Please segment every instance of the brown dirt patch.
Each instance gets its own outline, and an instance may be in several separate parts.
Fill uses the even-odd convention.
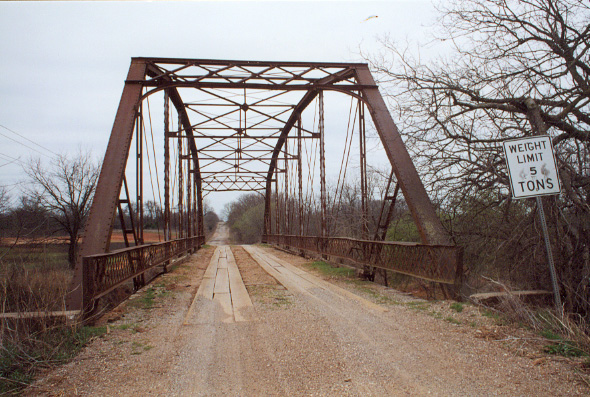
[[[19,245],[52,244],[58,245],[63,244],[69,244],[69,236],[48,236],[46,237],[25,238],[9,237],[2,237],[0,240],[2,244],[9,246],[14,244]],[[156,230],[144,230],[144,241],[146,244],[159,242],[163,241],[163,232],[159,232]],[[111,243],[120,243],[124,242],[124,238],[122,232],[119,230],[114,230],[111,237]]]
[[[152,243],[156,243],[164,240],[163,232],[144,230],[144,243],[147,244]],[[111,236],[111,242],[124,242],[124,238],[122,232],[119,230],[114,230]]]

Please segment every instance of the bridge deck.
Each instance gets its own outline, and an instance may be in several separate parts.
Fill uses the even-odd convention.
[[[131,301],[122,318],[110,324],[110,334],[97,340],[72,363],[55,371],[31,389],[29,394],[136,395],[355,395],[584,395],[587,391],[563,363],[548,361],[541,365],[529,358],[510,353],[500,342],[478,338],[477,330],[467,325],[455,325],[421,311],[411,310],[412,304],[428,304],[391,291],[380,296],[382,290],[368,284],[342,283],[338,285],[310,274],[301,264],[304,259],[263,247],[218,246],[201,249],[186,264],[178,266]],[[150,288],[155,291],[154,305],[147,310],[137,306]],[[157,291],[174,291],[168,295]]]
[[[255,316],[252,303],[237,266],[235,259],[229,246],[219,246],[215,250],[196,295],[188,311],[184,321],[184,325],[202,324],[213,321],[219,320],[226,323],[249,321],[253,320]]]

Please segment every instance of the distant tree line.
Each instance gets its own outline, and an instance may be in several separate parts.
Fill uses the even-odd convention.
[[[144,229],[164,231],[164,211],[161,205],[152,200],[149,200],[144,203],[143,216],[143,225]],[[218,216],[210,206],[204,201],[204,225],[205,233],[207,234],[214,231],[219,220]],[[179,212],[173,208],[170,212],[170,226],[172,230],[178,230],[180,222]],[[130,224],[130,216],[124,207],[124,217],[126,226]],[[136,202],[132,200],[131,204],[135,214],[139,214],[139,209]],[[121,223],[117,220],[114,225],[114,229],[121,230]]]
[[[47,164],[42,163],[40,159],[33,159],[24,169],[28,178],[23,183],[23,187],[19,197],[12,199],[6,187],[0,187],[0,238],[10,238],[10,242],[21,239],[35,239],[41,241],[48,237],[67,236],[68,244],[68,260],[71,266],[75,265],[79,240],[82,235],[84,224],[88,215],[94,194],[100,170],[100,164],[93,161],[90,153],[80,152],[71,156],[62,155],[54,158]],[[163,229],[164,225],[162,208],[155,201],[147,201],[144,205],[144,229]],[[205,202],[204,228],[207,236],[214,231],[219,218]],[[171,211],[171,228],[175,230],[178,226],[178,212]],[[114,229],[121,229],[120,223],[117,218],[114,224]],[[125,214],[126,225],[130,225],[129,215]],[[132,208],[137,212],[137,203],[131,203]]]
[[[238,243],[249,244],[260,242],[263,233],[264,225],[264,206],[265,208],[264,196],[257,193],[252,193],[248,194],[244,194],[234,201],[226,205],[225,212],[226,222],[230,229],[231,236],[234,241]]]
[[[383,202],[379,197],[383,197],[386,184],[386,173],[375,170],[368,172],[369,190],[376,193],[368,197],[366,219],[363,215],[360,185],[353,180],[328,186],[326,198],[326,227],[328,236],[347,237],[359,239],[374,239]],[[277,198],[274,194],[271,200],[271,233],[298,235],[302,224],[303,235],[312,236],[321,236],[321,208],[320,199],[317,194],[300,203],[297,199],[280,192]],[[251,193],[242,196],[226,206],[225,212],[232,236],[236,242],[248,244],[260,242],[264,231],[264,214],[265,200],[263,194]],[[390,240],[419,242],[420,238],[402,194],[398,194],[386,239]],[[393,195],[393,184],[389,193]]]

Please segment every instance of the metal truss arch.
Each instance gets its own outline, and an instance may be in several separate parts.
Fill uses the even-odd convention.
[[[197,224],[201,235],[203,232],[203,199],[200,167],[198,150],[193,138],[193,132],[189,117],[187,113],[181,96],[176,88],[172,87],[165,87],[158,91],[166,91],[177,112],[180,116],[181,123],[187,137],[189,137],[188,141],[189,149],[191,153],[191,158],[193,162],[193,176],[196,189],[197,207]],[[156,76],[158,71],[149,66],[148,65],[146,74],[152,77]],[[146,99],[155,92],[148,92],[141,96],[140,102]]]
[[[124,276],[136,277],[155,263],[166,263],[169,254],[191,250],[203,241],[203,197],[212,191],[252,191],[265,195],[265,232],[270,233],[270,199],[274,174],[288,171],[279,169],[279,159],[297,161],[300,168],[301,157],[288,153],[289,140],[317,139],[323,134],[323,119],[319,133],[303,127],[301,120],[306,109],[325,92],[334,92],[350,96],[367,108],[386,152],[397,181],[396,191],[402,191],[421,236],[422,244],[451,245],[451,239],[439,220],[366,63],[277,62],[158,58],[132,58],[106,152],[93,203],[86,223],[68,306],[84,310],[88,302],[123,280],[105,282],[105,278],[119,272],[111,266],[125,266]],[[172,137],[178,142],[178,163],[190,165],[178,172],[194,182],[194,193],[197,198],[199,229],[197,235],[190,235],[181,242],[167,238],[166,244],[156,247],[141,247],[132,252],[118,253],[112,265],[109,245],[118,207],[120,215],[123,200],[130,207],[131,199],[120,199],[122,185],[126,186],[125,173],[134,132],[137,127],[143,101],[159,92],[165,93],[165,114],[168,119],[168,99],[172,104],[179,118],[178,131],[170,132],[165,126],[165,142]],[[320,179],[325,179],[325,168]],[[296,127],[298,134],[291,134]]]

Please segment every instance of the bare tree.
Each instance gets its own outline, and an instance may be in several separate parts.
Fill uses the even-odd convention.
[[[9,217],[8,212],[10,208],[10,198],[8,190],[2,186],[0,189],[0,242],[2,242],[2,238],[9,229],[10,220]]]
[[[47,168],[39,159],[32,160],[25,170],[32,184],[28,191],[28,195],[37,199],[50,214],[60,227],[60,229],[68,234],[69,240],[68,260],[71,266],[75,264],[78,241],[85,220],[88,214],[101,167],[92,160],[90,153],[80,152],[72,157],[62,155],[54,158]]]
[[[387,39],[383,39],[384,53],[369,60],[383,82],[389,85],[391,95],[406,142],[437,201],[473,227],[473,217],[465,218],[466,212],[486,213],[495,208],[496,219],[510,221],[512,226],[521,225],[518,230],[510,229],[500,237],[487,223],[485,230],[470,230],[470,233],[486,233],[487,247],[510,247],[515,255],[523,252],[524,240],[516,234],[530,228],[534,204],[529,201],[512,202],[508,190],[508,181],[500,142],[507,138],[534,135],[527,118],[527,99],[532,98],[540,105],[541,115],[555,146],[564,194],[553,202],[552,218],[554,238],[559,247],[561,275],[569,308],[590,313],[588,281],[590,273],[590,3],[584,0],[457,0],[441,3],[438,39],[452,46],[453,55],[426,63]],[[517,212],[521,218],[512,218]]]
[[[2,186],[0,186],[0,215],[2,215],[6,212],[7,212],[10,207],[10,197],[8,192],[6,188]]]
[[[158,229],[163,228],[163,211],[161,207],[158,203],[153,200],[148,200],[144,205],[144,226],[148,229]]]

